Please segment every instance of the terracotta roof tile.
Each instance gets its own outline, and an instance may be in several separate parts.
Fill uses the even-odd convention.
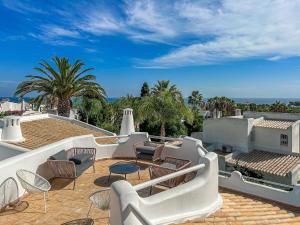
[[[241,166],[258,171],[280,176],[285,176],[295,167],[300,164],[300,156],[288,155],[263,151],[255,150],[249,153],[241,153],[231,159],[226,160],[228,163],[233,165],[237,163]]]
[[[67,138],[77,136],[91,134],[96,137],[103,136],[108,136],[107,134],[100,132],[87,128],[81,126],[68,121],[50,118],[48,119],[44,119],[25,122],[21,122],[21,127],[22,133],[26,141],[19,143],[14,144],[28,149],[35,149]],[[109,138],[107,139],[98,139],[96,143],[115,143],[115,138]]]
[[[253,126],[258,127],[270,128],[279,129],[287,129],[296,122],[292,121],[289,121],[277,120],[262,120],[258,122]]]

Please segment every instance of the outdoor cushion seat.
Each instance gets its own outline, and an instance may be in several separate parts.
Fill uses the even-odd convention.
[[[149,141],[145,141],[144,144],[144,146],[157,147],[158,145],[159,144]]]
[[[88,153],[83,153],[81,154],[75,155],[68,160],[71,161],[72,161],[77,165],[81,164],[87,161],[93,157],[93,155]]]
[[[149,154],[137,153],[137,157],[140,159],[145,160],[152,160],[153,156],[153,154]]]
[[[140,146],[136,148],[136,152],[139,152],[144,154],[148,154],[153,156],[154,153],[156,148],[151,146]]]
[[[80,148],[72,148],[66,151],[63,150],[49,157],[47,161],[49,167],[53,174],[54,179],[55,178],[74,179],[73,189],[75,188],[75,184],[76,178],[82,174],[86,170],[91,166],[93,166],[93,170],[95,173],[95,166],[96,148]]]
[[[66,151],[64,150],[62,150],[58,152],[57,153],[51,156],[50,157],[51,160],[68,160],[67,157]]]
[[[76,177],[80,176],[81,174],[91,166],[92,166],[94,162],[90,161],[88,161],[86,162],[81,164],[77,164],[77,166],[75,163],[76,171]]]
[[[153,163],[157,163],[157,162],[161,161],[161,156],[162,152],[164,149],[164,144],[159,144],[148,141],[143,141],[145,142],[138,142],[133,145],[134,150],[136,157],[136,161],[139,159],[148,160],[152,160]]]
[[[173,170],[177,169],[176,166],[176,164],[165,162],[164,162],[158,166],[160,166],[160,167],[168,169],[173,169]]]

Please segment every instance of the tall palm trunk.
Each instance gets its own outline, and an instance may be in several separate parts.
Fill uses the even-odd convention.
[[[160,136],[165,137],[165,123],[163,122],[161,123],[160,132]]]
[[[59,99],[58,101],[57,112],[58,110],[58,115],[60,116],[69,117],[70,113],[71,106],[70,104],[70,100],[68,99]]]

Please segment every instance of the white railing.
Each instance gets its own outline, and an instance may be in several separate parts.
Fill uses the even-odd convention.
[[[134,188],[137,191],[141,190],[150,186],[153,186],[157,184],[171,179],[188,173],[198,170],[205,167],[205,164],[200,164],[181,170],[164,176],[139,184],[135,185]]]

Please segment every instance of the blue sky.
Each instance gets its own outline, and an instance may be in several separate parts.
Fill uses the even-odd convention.
[[[194,90],[199,90],[207,97],[221,95],[232,97],[300,97],[300,22],[299,18],[300,0],[287,1],[279,0],[201,0],[192,1],[188,0],[176,1],[171,0],[111,1],[73,1],[51,0],[47,1],[37,0],[0,0],[0,96],[12,95],[16,86],[25,76],[34,72],[32,68],[42,59],[50,60],[53,55],[68,56],[72,60],[81,59],[90,67],[95,68],[94,73],[97,77],[97,81],[102,84],[111,98],[128,94],[138,95],[142,84],[145,80],[151,84],[160,79],[168,79],[182,90],[186,97]]]

